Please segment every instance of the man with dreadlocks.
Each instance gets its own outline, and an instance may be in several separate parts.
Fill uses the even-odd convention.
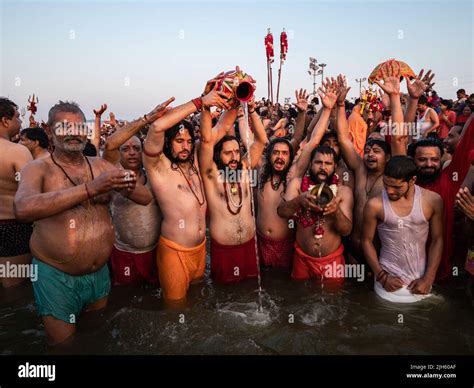
[[[164,300],[175,303],[185,299],[190,283],[200,280],[204,276],[205,264],[206,200],[196,155],[195,138],[193,126],[183,119],[196,111],[214,106],[229,109],[215,88],[206,95],[172,109],[165,115],[154,122],[149,129],[143,150],[144,154],[144,163],[153,191],[163,215],[161,234],[158,244],[157,261],[158,273]]]
[[[251,178],[250,174],[259,162],[262,155],[267,138],[263,125],[255,109],[255,102],[251,101],[248,105],[251,124],[254,129],[254,141],[250,147],[246,156],[242,157],[240,144],[236,136],[226,135],[218,140],[219,131],[211,127],[211,116],[209,112],[203,110],[201,117],[201,123],[202,141],[200,153],[200,166],[209,207],[210,222],[209,229],[211,240],[211,278],[215,281],[221,283],[234,283],[249,278],[256,277],[258,273],[255,236],[255,224],[252,213]],[[233,112],[234,120],[237,113],[235,109],[228,112]]]
[[[304,147],[296,164],[293,178],[289,183],[285,195],[285,200],[278,208],[278,214],[282,217],[288,218],[295,215],[296,221],[296,240],[292,274],[292,278],[296,280],[305,280],[311,278],[334,280],[338,282],[344,280],[340,268],[344,265],[343,246],[340,237],[349,235],[352,228],[352,210],[353,202],[352,191],[346,186],[338,185],[338,178],[335,173],[336,157],[335,151],[327,146],[317,146],[329,122],[329,117],[337,99],[337,87],[334,82],[326,81],[323,89],[318,90],[323,106],[323,110],[310,140]],[[328,185],[332,193],[331,200],[324,205],[319,202],[319,198],[311,192],[318,184],[321,189]]]
[[[286,190],[288,172],[293,162],[294,156],[294,152],[293,148],[288,140],[284,138],[273,138],[266,150],[264,163],[260,172],[259,181],[259,188],[257,194],[258,207],[257,222],[257,234],[258,246],[260,257],[264,265],[273,267],[284,268],[289,268],[293,254],[294,236],[294,231],[290,226],[288,220],[279,216],[277,212],[278,206],[282,200]]]
[[[279,137],[273,138],[268,145],[264,155],[262,166],[259,172],[259,185],[256,197],[258,206],[257,217],[257,239],[260,258],[265,266],[287,269],[291,267],[291,262],[293,255],[294,231],[288,219],[278,216],[277,209],[283,198],[287,184],[287,177],[294,160],[295,152],[298,148],[304,131],[304,127],[308,105],[308,96],[305,89],[295,90],[296,104],[298,115],[296,121],[296,127],[292,141]]]

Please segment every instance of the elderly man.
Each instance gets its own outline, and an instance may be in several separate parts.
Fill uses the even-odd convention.
[[[22,170],[22,177],[14,202],[16,217],[22,221],[35,223],[30,245],[34,263],[38,268],[38,280],[32,283],[38,312],[42,317],[48,339],[51,344],[61,343],[74,334],[78,316],[83,309],[89,311],[105,307],[110,287],[109,271],[106,264],[113,246],[114,235],[108,207],[112,191],[120,190],[138,201],[144,197],[143,186],[136,188],[136,174],[132,171],[118,169],[101,158],[83,156],[83,152],[88,134],[85,123],[85,116],[77,104],[61,101],[49,111],[48,124],[52,131],[55,148],[50,158],[35,160]]]

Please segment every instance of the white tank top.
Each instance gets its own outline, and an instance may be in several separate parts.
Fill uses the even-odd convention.
[[[425,135],[426,130],[430,128],[433,124],[432,120],[431,122],[426,120],[427,113],[428,115],[431,110],[431,108],[427,108],[424,114],[420,119],[417,114],[417,121],[416,126],[419,132],[420,136],[420,137],[424,137]]]
[[[381,241],[380,262],[381,267],[393,275],[401,278],[405,285],[409,284],[414,280],[420,278],[424,275],[426,267],[426,242],[428,237],[429,227],[429,223],[426,219],[423,213],[421,188],[415,184],[415,192],[412,210],[408,216],[402,217],[395,214],[391,206],[387,193],[384,189],[382,195],[384,211],[384,222],[379,224],[377,227],[378,234]]]

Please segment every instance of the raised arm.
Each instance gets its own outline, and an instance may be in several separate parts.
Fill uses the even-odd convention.
[[[203,108],[203,110],[212,106],[218,106],[224,109],[228,109],[228,105],[219,95],[216,85],[208,94],[203,97],[196,98],[191,101],[170,110],[163,116],[154,121],[150,127],[144,145],[144,164],[151,163],[156,166],[159,162],[159,158],[163,149],[164,141],[164,132],[168,129],[172,127],[191,114],[197,111],[198,107]]]
[[[310,162],[310,156],[313,149],[318,146],[324,134],[328,127],[331,111],[337,100],[337,87],[335,82],[330,82],[328,77],[323,87],[318,89],[318,93],[322,103],[323,107],[320,111],[321,115],[314,130],[312,132],[310,140],[304,146],[299,157],[295,163],[294,176],[302,178]]]
[[[306,139],[310,140],[312,132],[314,129],[322,114],[323,109],[320,109],[314,116],[307,128]]]
[[[361,167],[363,162],[361,158],[355,149],[350,137],[348,124],[345,111],[345,98],[351,87],[347,87],[347,82],[344,76],[340,75],[337,78],[337,85],[338,87],[337,92],[338,96],[337,103],[337,109],[336,130],[341,151],[342,157],[349,168],[355,172]]]
[[[249,113],[251,124],[254,130],[254,140],[250,148],[249,153],[250,151],[251,164],[250,168],[255,168],[258,164],[263,153],[266,144],[268,140],[263,124],[259,116],[256,112],[255,107],[255,101],[253,100],[249,104]]]
[[[211,97],[208,99],[204,100],[206,104],[201,113],[200,120],[201,140],[199,154],[199,166],[203,179],[210,178],[215,164],[213,160],[214,146],[219,139],[224,136],[229,127],[232,125],[236,118],[237,110],[233,109],[224,112],[218,124],[212,129],[212,118],[210,110],[210,106],[224,106],[229,109],[229,106],[217,92],[215,87],[210,93]]]
[[[406,155],[408,139],[408,133],[404,124],[403,113],[400,98],[400,66],[398,62],[392,60],[392,62],[384,64],[381,68],[383,79],[383,83],[378,80],[374,80],[380,88],[384,91],[385,95],[389,95],[391,114],[391,120],[389,125],[393,130],[391,146],[392,150],[392,156],[399,155]]]
[[[423,77],[424,69],[422,69],[416,78],[412,83],[407,76],[405,79],[407,84],[407,88],[409,95],[408,103],[404,118],[404,123],[414,123],[415,121],[417,107],[418,103],[418,99],[429,89],[435,84],[431,82],[436,74],[432,74],[430,69]]]
[[[203,178],[210,177],[215,166],[213,159],[214,146],[216,142],[217,134],[217,130],[213,130],[212,125],[212,119],[210,111],[206,110],[203,110],[200,117],[201,141],[199,156],[199,167]]]
[[[119,150],[120,146],[130,139],[133,136],[147,125],[154,122],[166,114],[169,110],[168,105],[174,101],[174,96],[163,103],[157,106],[149,113],[140,118],[129,123],[119,128],[107,139],[103,156],[104,159],[114,164],[118,163],[120,159],[120,155]]]
[[[300,89],[298,93],[297,89],[295,92],[296,100],[296,107],[298,111],[298,115],[296,119],[295,129],[291,143],[292,146],[295,151],[296,152],[303,137],[306,120],[306,114],[308,107],[308,97],[306,90]]]
[[[95,110],[94,108],[93,112],[95,116],[94,127],[94,131],[93,136],[91,140],[91,144],[95,146],[97,151],[97,155],[99,155],[100,140],[101,132],[101,115],[107,110],[107,106],[106,104],[102,104],[100,108],[101,109]]]

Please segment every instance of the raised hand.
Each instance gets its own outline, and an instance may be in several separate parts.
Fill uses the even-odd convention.
[[[431,88],[435,83],[431,83],[435,75],[433,72],[432,74],[430,69],[423,77],[424,69],[422,69],[419,74],[412,83],[407,76],[406,78],[407,88],[411,98],[417,99],[422,96],[425,92]]]
[[[337,90],[336,83],[331,81],[327,78],[325,83],[323,83],[322,87],[318,88],[318,94],[320,98],[321,102],[323,106],[324,107],[328,109],[332,109],[336,103],[337,99]]]
[[[390,108],[390,97],[380,89],[378,89],[377,92],[377,94],[381,100],[382,105],[384,110],[389,110]]]
[[[295,91],[296,102],[296,106],[299,112],[306,112],[308,108],[308,99],[309,95],[308,95],[306,90],[300,89],[298,93],[298,90]]]
[[[400,94],[400,66],[398,62],[394,61],[382,65],[381,69],[383,80],[383,84],[378,80],[373,81],[388,95],[396,94]]]
[[[116,117],[115,116],[113,112],[110,112],[109,115],[109,121],[111,126],[114,127],[117,125]]]
[[[340,73],[337,77],[336,85],[337,95],[337,104],[341,106],[345,105],[345,101],[347,94],[351,88],[347,86],[347,82],[346,77],[341,74]]]
[[[107,110],[107,106],[106,104],[102,104],[100,108],[100,109],[97,110],[93,109],[93,111],[95,115],[95,116],[99,116],[99,117]]]
[[[231,108],[230,104],[224,100],[225,96],[220,93],[217,89],[217,83],[215,83],[215,84],[210,92],[203,97],[202,98],[202,103],[204,107],[206,107],[210,108],[211,106],[215,106],[224,110],[230,110]]]
[[[164,115],[171,109],[171,108],[167,106],[175,100],[173,96],[166,101],[161,104],[157,105],[151,112],[145,115],[144,120],[149,123],[156,121],[158,119]]]

